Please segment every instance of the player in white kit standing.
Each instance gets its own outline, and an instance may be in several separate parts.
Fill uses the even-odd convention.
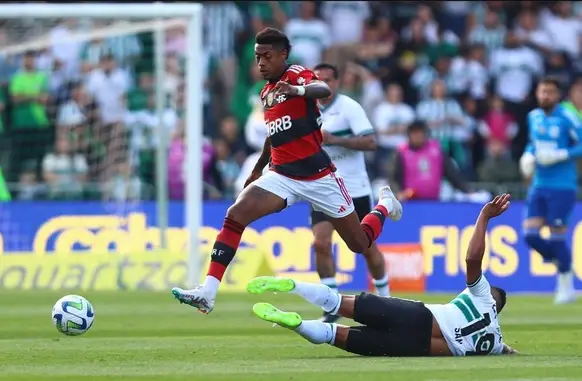
[[[376,150],[375,132],[363,108],[354,100],[347,96],[337,93],[339,85],[339,74],[337,68],[329,64],[322,63],[313,68],[319,79],[327,84],[332,92],[330,97],[318,100],[322,118],[323,147],[337,167],[338,172],[342,177],[353,201],[356,212],[361,220],[373,209],[374,201],[365,163],[364,152]],[[337,290],[336,268],[332,253],[332,237],[334,229],[327,215],[311,208],[311,223],[314,236],[314,245],[316,256],[316,267],[322,283]],[[388,278],[383,255],[374,242],[363,254],[366,260],[370,272],[373,278],[377,293],[381,296],[389,296]],[[335,322],[340,316],[324,313],[323,321],[328,322]]]

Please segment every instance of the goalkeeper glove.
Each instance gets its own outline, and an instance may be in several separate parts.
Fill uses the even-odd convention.
[[[525,152],[521,157],[519,162],[520,170],[521,174],[526,178],[530,178],[533,174],[535,167],[536,157],[530,152]]]
[[[556,150],[541,150],[536,153],[536,161],[540,164],[546,166],[554,165],[554,164],[565,161],[569,158],[569,154],[567,149],[560,149]]]

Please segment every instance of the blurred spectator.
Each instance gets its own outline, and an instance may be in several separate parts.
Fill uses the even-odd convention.
[[[556,51],[552,51],[547,58],[547,62],[545,70],[545,74],[549,76],[555,77],[559,82],[562,89],[567,89],[572,82],[572,77],[568,57],[566,52]]]
[[[219,68],[224,90],[223,94],[224,104],[229,104],[233,93],[237,77],[238,68],[235,53],[235,46],[240,33],[242,32],[244,24],[241,12],[232,1],[220,1],[218,2],[209,2],[204,5],[205,37],[205,42],[204,46],[209,49],[212,56],[216,57],[219,63]]]
[[[90,135],[92,126],[94,127],[95,118],[97,117],[98,109],[96,104],[86,92],[84,86],[81,82],[71,83],[71,97],[69,101],[61,106],[58,111],[57,122],[57,137],[71,139],[73,151],[87,151],[91,137]]]
[[[100,114],[100,125],[94,127],[93,135],[106,150],[103,177],[108,178],[113,176],[117,164],[128,159],[123,151],[125,147],[125,142],[122,123],[124,119],[125,111],[125,98],[130,84],[127,72],[119,68],[112,55],[107,55],[102,58],[99,68],[92,71],[89,75],[86,86],[88,91],[95,100],[99,108]]]
[[[384,97],[382,85],[378,78],[369,70],[365,67],[356,63],[350,62],[347,65],[341,80],[340,88],[340,92],[356,100],[364,109],[368,115],[372,115],[375,108],[383,99]]]
[[[358,43],[362,40],[364,26],[364,22],[370,15],[369,2],[365,1],[352,1],[348,2],[342,1],[325,1],[322,5],[322,15],[324,19],[330,27],[331,32],[330,34],[334,45]]]
[[[176,97],[178,89],[181,84],[183,78],[183,74],[181,66],[176,56],[166,56],[166,69],[164,79],[164,89],[166,97],[172,105],[176,103]]]
[[[495,140],[491,140],[488,145],[488,154],[484,162],[478,167],[478,173],[480,181],[494,183],[506,183],[520,180],[520,175],[517,163],[511,159],[511,157],[505,143]]]
[[[495,94],[501,97],[504,101],[508,111],[517,116],[521,129],[526,130],[525,122],[525,118],[531,107],[531,103],[529,97],[534,88],[535,80],[543,74],[543,62],[539,54],[530,48],[523,46],[513,31],[507,34],[504,47],[498,49],[493,52],[489,69],[491,78],[493,79],[495,86]]]
[[[415,119],[414,109],[403,101],[402,88],[397,84],[390,84],[386,89],[386,98],[375,110],[373,121],[378,137],[378,148],[376,154],[376,164],[381,168],[387,168],[387,162],[394,150],[407,141],[406,135],[408,127]],[[382,173],[385,177],[387,173]]]
[[[396,153],[392,165],[392,177],[391,185],[398,193],[398,198],[404,201],[409,199],[428,200],[438,200],[440,196],[441,183],[445,178],[456,188],[468,194],[469,188],[454,163],[442,150],[438,141],[429,139],[429,130],[423,122],[415,122],[408,127],[408,143],[400,147]]]
[[[389,62],[389,58],[395,47],[395,41],[394,39],[386,41],[379,26],[386,23],[381,22],[379,18],[371,18],[366,21],[364,31],[364,35],[362,43],[358,44],[355,50],[355,59],[364,67],[369,70],[374,72],[383,77],[387,75],[386,70]]]
[[[54,60],[60,63],[69,77],[73,77],[79,70],[82,45],[82,41],[73,37],[77,29],[77,19],[62,19],[50,32],[49,36],[51,43],[51,49],[50,54]]]
[[[413,74],[410,80],[410,84],[417,90],[420,100],[431,98],[431,95],[433,84],[437,79],[445,82],[448,88],[454,81],[449,71],[451,62],[449,57],[442,56],[437,59],[434,66],[426,65],[420,66]]]
[[[140,178],[134,174],[129,163],[126,162],[122,163],[117,163],[116,167],[116,171],[112,178],[108,179],[106,183],[105,183],[103,195],[104,200],[115,201],[120,202],[140,200],[142,192],[142,184]]]
[[[44,73],[37,71],[35,67],[35,53],[26,51],[23,58],[23,65],[22,70],[14,75],[10,82],[9,89],[11,108],[11,169],[12,174],[20,174],[20,164],[27,160],[40,160],[49,149],[52,144],[52,136],[46,106],[48,99],[48,76]]]
[[[45,184],[39,183],[37,173],[36,162],[28,162],[23,165],[23,171],[20,175],[18,185],[17,200],[37,200],[43,198],[46,194],[47,189]]]
[[[228,146],[231,153],[235,159],[237,163],[241,164],[244,162],[247,152],[247,148],[244,142],[244,139],[240,136],[239,127],[237,120],[232,116],[227,116],[221,120],[219,130],[220,136],[225,140]]]
[[[85,156],[71,152],[69,141],[65,138],[60,138],[56,140],[55,151],[46,155],[43,160],[42,166],[43,178],[48,186],[49,197],[53,199],[57,199],[82,198],[83,186],[87,179],[88,166]]]
[[[302,1],[299,10],[299,17],[289,19],[284,26],[284,31],[288,36],[294,50],[294,56],[298,61],[302,65],[309,68],[313,67],[322,61],[323,52],[330,46],[331,42],[330,30],[327,24],[316,16],[316,5],[314,1]]]
[[[572,1],[557,1],[552,3],[551,10],[545,10],[542,19],[542,26],[548,33],[554,49],[567,52],[570,57],[576,57],[580,55],[580,44],[579,39],[582,32],[582,21],[574,16],[572,10]]]
[[[431,98],[420,102],[417,107],[416,112],[416,118],[426,123],[430,131],[431,136],[435,138],[440,142],[443,151],[447,156],[449,153],[462,168],[467,164],[467,154],[460,136],[466,136],[464,114],[458,102],[452,98],[448,97],[446,86],[443,80],[435,80],[432,85]]]
[[[468,42],[472,44],[483,44],[485,47],[488,54],[489,54],[503,46],[507,31],[506,27],[501,22],[499,14],[492,10],[489,9],[485,11],[485,16],[483,24],[476,25],[474,29],[469,33]]]
[[[523,10],[518,17],[518,24],[515,30],[516,35],[522,42],[524,44],[534,49],[547,53],[553,49],[552,40],[546,30],[540,28],[537,15],[532,10]]]
[[[173,200],[181,200],[184,198],[185,184],[185,180],[184,175],[186,163],[186,150],[185,133],[183,125],[180,125],[174,132],[169,146],[168,163],[168,179],[169,197]],[[207,163],[211,161],[207,158],[211,155],[207,150],[203,150],[203,158],[204,172],[206,172]]]
[[[216,155],[216,167],[221,177],[223,186],[222,197],[230,199],[234,198],[235,186],[235,182],[240,172],[240,167],[233,156],[231,154],[228,142],[224,138],[219,138],[214,140],[213,144]]]
[[[181,27],[175,27],[167,30],[165,35],[166,39],[165,48],[165,53],[168,55],[174,55],[180,58],[184,58],[186,56],[187,48],[187,41],[185,33],[185,28]]]
[[[486,142],[488,145],[492,142],[502,145],[505,149],[509,149],[511,145],[511,141],[515,136],[517,134],[518,126],[513,116],[505,110],[504,101],[498,96],[494,96],[491,100],[489,110],[485,115],[482,123],[478,126],[478,131]]]

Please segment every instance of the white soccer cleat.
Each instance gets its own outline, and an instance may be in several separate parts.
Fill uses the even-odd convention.
[[[554,303],[558,305],[563,304],[567,304],[575,302],[577,298],[576,299],[576,294],[574,290],[569,290],[571,291],[558,291],[555,296],[554,301]]]
[[[566,304],[574,302],[576,299],[576,292],[574,288],[574,280],[572,272],[567,272],[558,274],[557,279],[557,288],[555,297],[554,302],[556,304]]]
[[[389,186],[385,186],[379,189],[379,200],[378,204],[384,206],[389,212],[388,216],[391,220],[395,221],[399,221],[401,218],[403,213],[403,209],[401,204],[396,197]]]
[[[189,290],[185,290],[177,287],[172,288],[172,293],[176,299],[182,303],[189,305],[198,309],[201,313],[205,314],[209,314],[214,308],[215,300],[214,296],[209,293],[203,286],[197,286],[194,288]]]

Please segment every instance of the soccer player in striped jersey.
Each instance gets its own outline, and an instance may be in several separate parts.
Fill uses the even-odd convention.
[[[372,190],[365,164],[364,151],[371,151],[376,149],[375,132],[363,108],[356,101],[345,95],[336,93],[339,86],[339,74],[337,68],[332,65],[323,63],[316,66],[313,70],[319,79],[328,84],[332,93],[328,98],[317,100],[322,116],[323,147],[330,157],[343,179],[352,199],[358,218],[363,219],[374,208]],[[316,257],[316,267],[322,283],[332,288],[337,288],[336,277],[336,270],[332,252],[332,235],[335,229],[326,214],[311,208],[311,224],[315,239],[314,246]],[[388,280],[383,255],[375,243],[363,252],[377,292],[380,296],[389,296]],[[325,313],[323,319],[327,322],[335,322],[339,317]]]
[[[256,35],[255,54],[260,73],[267,82],[260,94],[265,111],[264,116],[268,135],[261,156],[245,185],[245,189],[229,209],[212,251],[208,273],[204,284],[189,290],[173,287],[172,294],[181,302],[196,308],[203,313],[210,313],[213,309],[218,288],[228,266],[234,257],[246,226],[260,218],[280,211],[300,200],[306,200],[329,217],[335,229],[353,252],[362,252],[369,248],[381,233],[385,219],[400,220],[403,208],[388,186],[381,189],[378,205],[360,221],[342,178],[335,174],[336,169],[329,156],[322,148],[321,117],[316,101],[331,96],[331,91],[327,84],[319,80],[313,71],[298,65],[289,65],[287,61],[291,48],[288,37],[278,29],[267,28]],[[263,168],[270,163],[270,171],[263,175]]]
[[[466,289],[450,302],[445,304],[430,304],[392,297],[384,297],[363,293],[357,296],[340,294],[325,285],[300,282],[288,278],[260,277],[248,282],[247,289],[250,293],[257,294],[268,292],[287,292],[296,294],[325,311],[355,320],[362,325],[350,327],[314,320],[303,320],[299,314],[292,312],[284,312],[267,303],[258,303],[253,306],[253,312],[260,318],[294,331],[313,344],[329,344],[355,354],[367,356],[460,356],[509,354],[517,352],[504,343],[498,319],[498,315],[507,303],[505,290],[490,286],[481,269],[486,244],[485,238],[489,221],[505,212],[510,205],[509,194],[504,194],[496,197],[483,207],[477,220],[466,258]]]

